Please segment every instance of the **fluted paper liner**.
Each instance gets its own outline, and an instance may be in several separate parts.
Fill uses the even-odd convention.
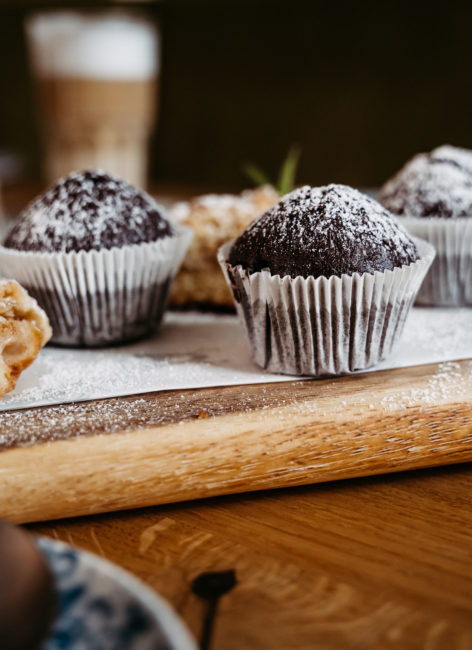
[[[120,248],[62,253],[29,252],[0,247],[0,266],[5,276],[15,279],[33,295],[49,316],[53,330],[52,342],[64,345],[98,346],[138,338],[151,332],[158,326],[163,314],[171,283],[184,257],[192,237],[191,229],[179,226],[176,236],[167,237],[153,242],[129,245]]]
[[[415,237],[419,237],[427,241],[435,248],[437,253],[423,284],[420,289],[416,302],[421,305],[442,306],[472,306],[472,216],[463,218],[427,218],[397,217],[398,221]]]
[[[420,258],[417,262],[390,271],[318,278],[309,278],[273,275],[268,271],[250,273],[241,266],[231,266],[228,261],[232,241],[220,248],[218,258],[233,295],[238,314],[244,326],[253,359],[260,366],[272,372],[294,375],[320,376],[345,374],[374,365],[386,357],[402,333],[405,320],[423,279],[434,257],[434,249],[428,243],[415,239]]]

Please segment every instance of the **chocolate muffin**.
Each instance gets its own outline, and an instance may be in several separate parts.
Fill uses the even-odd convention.
[[[150,196],[138,190],[128,183],[106,173],[93,170],[71,175],[61,180],[44,194],[32,202],[22,214],[5,239],[4,246],[18,250],[42,252],[61,252],[101,250],[153,241],[175,235],[175,229],[164,215],[162,210]]]
[[[280,202],[254,221],[234,242],[230,242],[220,249],[219,260],[233,293],[236,307],[245,327],[252,355],[256,363],[271,371],[295,375],[339,375],[374,365],[388,354],[402,331],[406,316],[434,255],[433,248],[420,240],[412,240],[390,213],[374,200],[347,186],[331,185],[318,188],[305,186],[283,197]]]
[[[472,151],[445,145],[430,152],[416,155],[380,189],[379,199],[384,206],[396,215],[409,232],[428,241],[436,248],[437,255],[416,299],[419,304],[445,306],[472,305]]]
[[[231,250],[229,261],[234,266],[240,264],[252,272],[268,269],[274,275],[326,277],[367,273],[389,270],[415,262],[418,258],[416,246],[404,230],[396,223],[391,214],[374,200],[350,187],[335,184],[324,187],[315,188],[305,186],[283,197],[281,201],[253,222],[235,242]]]
[[[48,315],[53,328],[52,342],[67,345],[94,346],[127,341],[152,333],[161,320],[172,279],[177,271],[191,238],[191,232],[185,228],[173,226],[167,218],[163,209],[149,196],[123,181],[102,171],[90,170],[65,177],[28,206],[11,229],[0,252],[0,264],[5,275],[16,278],[38,301]]]
[[[472,216],[472,151],[445,145],[426,153],[417,154],[396,174],[384,184],[379,193],[379,201],[391,212],[399,216],[438,218],[466,218]]]

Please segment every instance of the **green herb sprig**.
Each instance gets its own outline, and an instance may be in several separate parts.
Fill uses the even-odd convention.
[[[267,174],[259,167],[255,163],[248,162],[243,165],[242,170],[247,177],[257,186],[268,184],[273,185],[280,195],[284,195],[294,190],[296,177],[301,151],[300,145],[292,145],[289,150],[280,168],[276,182],[272,182]]]

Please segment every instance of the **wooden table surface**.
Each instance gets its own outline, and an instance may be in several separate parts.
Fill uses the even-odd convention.
[[[235,569],[238,585],[222,598],[216,617],[211,650],[320,649],[382,649],[472,650],[472,464],[461,465],[308,486],[203,500],[118,513],[29,525],[32,532],[60,539],[103,556],[129,570],[170,601],[197,638],[200,634],[205,606],[190,590],[191,581],[201,572]]]

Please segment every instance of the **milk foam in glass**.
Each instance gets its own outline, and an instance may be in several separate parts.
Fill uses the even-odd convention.
[[[60,11],[36,14],[29,18],[26,24],[32,67],[37,83],[44,156],[44,176],[51,183],[70,172],[91,168],[99,168],[115,174],[140,187],[146,186],[149,137],[155,124],[157,105],[159,67],[159,37],[157,26],[141,16],[121,12],[87,13]]]

